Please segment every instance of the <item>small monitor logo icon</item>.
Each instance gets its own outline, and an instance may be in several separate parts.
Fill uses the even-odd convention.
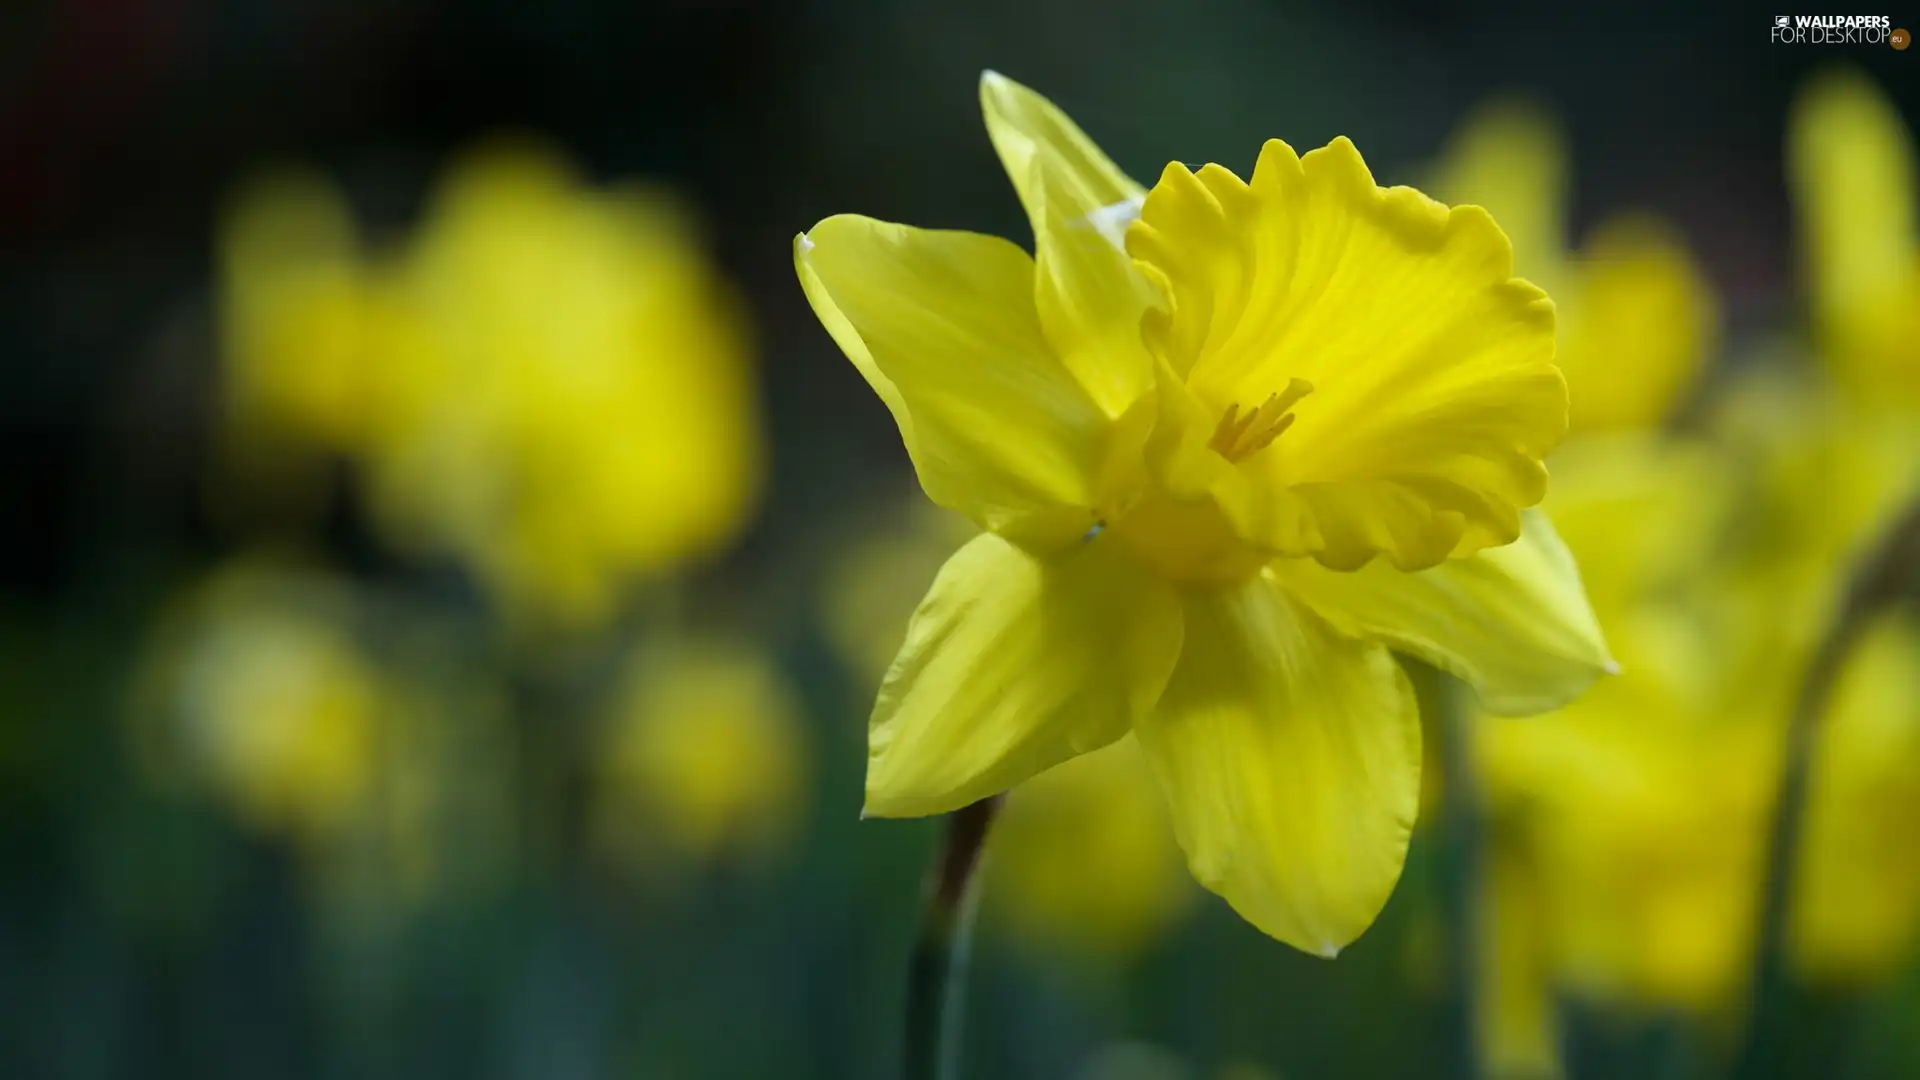
[[[1791,23],[1791,17],[1787,15],[1775,16],[1775,27],[1780,28],[1789,28]]]

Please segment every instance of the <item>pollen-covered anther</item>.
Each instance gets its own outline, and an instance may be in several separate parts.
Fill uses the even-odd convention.
[[[1299,378],[1292,378],[1284,390],[1271,394],[1259,407],[1242,413],[1237,403],[1229,404],[1207,446],[1230,462],[1239,463],[1268,446],[1291,426],[1296,418],[1289,410],[1301,399],[1313,391],[1312,383]]]

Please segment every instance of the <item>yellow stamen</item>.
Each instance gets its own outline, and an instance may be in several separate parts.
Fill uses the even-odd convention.
[[[1238,463],[1269,445],[1292,425],[1295,418],[1289,410],[1301,399],[1313,391],[1311,382],[1293,377],[1284,390],[1270,395],[1258,408],[1241,413],[1238,403],[1229,405],[1207,445],[1230,462]]]

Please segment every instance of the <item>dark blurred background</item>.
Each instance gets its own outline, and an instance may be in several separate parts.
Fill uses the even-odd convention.
[[[0,7],[0,474],[8,525],[0,536],[0,1076],[880,1077],[892,1067],[900,978],[931,825],[856,822],[868,682],[833,662],[804,608],[848,520],[911,489],[890,420],[811,315],[791,270],[791,236],[835,211],[1026,238],[1024,219],[980,126],[975,79],[990,66],[1050,95],[1137,178],[1150,179],[1167,158],[1247,167],[1266,136],[1308,147],[1351,134],[1383,182],[1416,182],[1460,116],[1493,94],[1523,92],[1559,113],[1574,146],[1574,227],[1630,206],[1676,221],[1726,298],[1734,340],[1799,317],[1780,140],[1794,87],[1837,51],[1768,43],[1769,12],[1732,6],[1217,2],[747,3],[471,0],[10,0]],[[238,520],[207,493],[218,377],[215,234],[231,193],[260,165],[305,165],[337,181],[370,232],[406,230],[450,156],[502,131],[542,135],[597,181],[644,177],[674,186],[695,208],[719,264],[748,302],[771,453],[763,506],[740,546],[695,575],[696,605],[753,613],[804,699],[819,750],[805,817],[770,870],[707,870],[681,890],[630,889],[550,852],[389,917],[322,919],[296,853],[143,780],[121,728],[152,613],[211,564],[281,538],[279,523]],[[977,967],[970,1076],[1073,1076],[1122,1041],[1168,1046],[1200,1077],[1242,1060],[1284,1076],[1417,1075],[1446,1036],[1427,972],[1424,837],[1384,921],[1333,966],[1272,943],[1207,897],[1191,921],[1135,955],[1091,965],[1050,963],[1012,937],[989,938]],[[406,568],[372,541],[353,500],[334,500],[304,548],[363,581],[461,600],[462,585]],[[1920,115],[1920,53],[1846,49],[1913,116]],[[493,819],[457,821],[470,840]]]

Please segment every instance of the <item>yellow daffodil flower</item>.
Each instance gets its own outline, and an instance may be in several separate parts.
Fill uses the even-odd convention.
[[[1434,177],[1441,198],[1486,206],[1515,245],[1515,271],[1544,286],[1555,299],[1562,333],[1556,358],[1569,383],[1572,430],[1590,433],[1659,425],[1670,416],[1717,348],[1720,318],[1718,301],[1699,264],[1675,229],[1653,216],[1631,212],[1606,219],[1569,255],[1569,154],[1563,133],[1547,111],[1528,102],[1499,100],[1475,110],[1450,141]]]
[[[1912,327],[1912,312],[1920,306],[1920,224],[1916,223],[1915,200],[1920,196],[1912,131],[1887,96],[1862,73],[1832,72],[1810,81],[1794,106],[1788,132],[1789,179],[1799,221],[1815,320],[1824,358],[1858,406],[1872,410],[1892,405],[1908,409],[1920,404],[1920,337]]]
[[[1409,188],[1380,188],[1346,139],[1303,156],[1271,140],[1248,182],[1221,167],[1168,166],[1151,192],[1134,183],[1049,101],[992,72],[980,84],[989,134],[1034,224],[1036,254],[983,234],[919,230],[850,215],[825,219],[795,241],[796,270],[817,315],[893,414],[926,493],[986,529],[940,570],[881,689],[870,726],[867,813],[908,817],[957,809],[1133,732],[1154,769],[1194,875],[1269,935],[1328,957],[1368,927],[1399,877],[1419,792],[1420,738],[1412,692],[1388,649],[1403,648],[1463,675],[1497,711],[1538,711],[1574,697],[1610,664],[1570,559],[1535,505],[1546,490],[1542,458],[1565,430],[1565,385],[1553,361],[1553,307],[1539,289],[1511,277],[1511,247],[1484,210],[1446,207]]]
[[[604,750],[599,756],[594,827],[599,845],[610,855],[637,856],[655,868],[699,867],[723,860],[759,860],[775,853],[803,822],[811,753],[799,698],[767,654],[738,640],[639,650],[631,660],[624,683],[604,724]]]

